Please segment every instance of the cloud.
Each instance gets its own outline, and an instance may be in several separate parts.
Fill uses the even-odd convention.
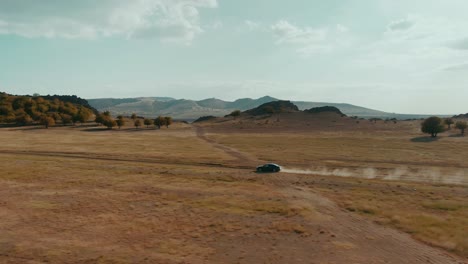
[[[330,52],[344,46],[348,46],[351,40],[349,36],[349,30],[346,26],[339,24],[335,26],[331,26],[320,28],[304,27],[300,27],[285,20],[281,20],[271,26],[270,30],[274,37],[277,45],[289,45],[294,47],[298,53],[306,57],[315,54]]]
[[[468,63],[459,63],[461,64],[456,64],[447,66],[441,69],[444,71],[448,71],[450,72],[457,71],[468,71]]]
[[[412,27],[415,23],[409,16],[408,18],[400,19],[401,20],[392,21],[388,26],[388,30],[393,31],[406,30]]]
[[[282,44],[282,43],[299,44],[308,44],[315,43],[323,41],[326,37],[327,31],[323,29],[313,29],[308,27],[304,28],[301,28],[294,25],[285,20],[281,20],[274,24],[271,28],[274,35],[277,39],[277,43]]]
[[[452,43],[448,46],[454,49],[463,50],[468,50],[468,38],[463,38],[465,39],[460,39],[452,42]]]
[[[316,53],[321,53],[330,50],[330,47],[324,42],[326,39],[328,31],[327,29],[315,29],[308,27],[301,28],[285,20],[281,20],[271,26],[271,31],[278,45],[291,45],[296,46],[296,51],[303,55],[308,55]]]
[[[419,78],[423,76],[433,75],[435,71],[440,73],[441,65],[447,65],[458,64],[466,62],[468,58],[468,53],[463,53],[462,49],[465,43],[459,37],[468,35],[468,31],[466,27],[466,20],[453,18],[418,15],[410,15],[405,18],[391,22],[388,25],[383,31],[379,38],[371,42],[361,44],[356,51],[354,63],[356,67],[372,70],[377,68],[382,70],[384,69],[390,72],[399,73],[399,79],[408,78]],[[406,22],[411,20],[411,24]]]
[[[200,21],[200,9],[207,8],[217,8],[217,0],[135,0],[131,1],[119,0],[106,0],[94,1],[90,0],[66,1],[45,0],[39,1],[29,0],[21,1],[0,1],[0,34],[12,34],[30,38],[40,37],[53,38],[87,38],[106,37],[115,35],[136,38],[158,38],[164,41],[174,41],[189,43],[199,34],[203,32]]]
[[[252,31],[259,29],[261,25],[259,24],[261,23],[249,20],[245,20],[244,23],[247,28]]]
[[[349,31],[349,29],[343,25],[339,24],[336,25],[336,30],[341,33],[344,33]]]

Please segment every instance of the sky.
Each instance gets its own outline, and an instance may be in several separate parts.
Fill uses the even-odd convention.
[[[322,102],[349,103],[394,113],[431,114],[456,114],[468,112],[468,1],[464,0],[238,0],[40,0],[0,0],[0,90],[12,94],[74,94],[84,98],[164,96],[189,99],[217,98],[231,100],[248,97],[255,98],[267,95],[282,99]]]

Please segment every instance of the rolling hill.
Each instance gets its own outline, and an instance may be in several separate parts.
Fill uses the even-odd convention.
[[[278,101],[278,99],[269,96],[265,96],[257,99],[244,98],[233,101],[226,101],[214,98],[210,98],[198,101],[194,100],[180,99],[176,99],[168,97],[150,97],[128,98],[115,99],[111,98],[95,99],[88,99],[89,104],[100,111],[109,111],[115,115],[128,115],[135,113],[140,116],[153,117],[160,115],[164,115],[171,116],[176,119],[191,121],[203,116],[223,116],[228,114],[235,110],[239,110],[243,111],[255,108],[267,102]],[[300,110],[304,110],[312,108],[329,106],[338,108],[340,111],[349,116],[356,116],[364,118],[386,118],[409,119],[425,118],[428,115],[413,115],[397,114],[380,111],[350,104],[340,103],[314,102],[302,101],[292,101]]]

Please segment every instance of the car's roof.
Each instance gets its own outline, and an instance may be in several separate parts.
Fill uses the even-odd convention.
[[[275,166],[280,167],[280,165],[273,163],[269,163],[264,165],[271,165]]]

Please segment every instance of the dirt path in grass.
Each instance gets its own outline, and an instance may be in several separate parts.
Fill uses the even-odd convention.
[[[236,149],[217,143],[216,141],[207,137],[206,137],[204,129],[202,127],[194,125],[193,128],[195,129],[196,135],[198,138],[204,141],[214,147],[223,151],[227,154],[231,156],[235,159],[237,163],[242,164],[251,165],[261,163],[261,161],[256,158],[245,153],[241,152]]]
[[[310,218],[315,220],[313,229],[319,230],[318,236],[327,238],[318,245],[308,245],[312,247],[322,247],[326,245],[317,263],[439,263],[467,263],[466,260],[440,249],[429,246],[413,239],[409,235],[399,231],[376,224],[358,215],[350,213],[345,210],[341,209],[333,202],[310,189],[305,187],[293,187],[284,185],[285,181],[277,179],[281,176],[273,177],[271,182],[276,182],[283,187],[281,190],[284,195],[290,198],[293,205],[309,207],[310,212],[313,212]]]
[[[379,225],[360,216],[341,209],[333,202],[308,188],[302,187],[291,187],[300,178],[292,174],[277,173],[275,174],[260,174],[262,184],[272,185],[290,202],[290,206],[308,212],[304,215],[307,227],[304,238],[293,242],[294,255],[287,257],[280,253],[282,248],[272,247],[275,256],[270,256],[269,261],[273,263],[280,263],[284,261],[291,263],[431,263],[435,264],[456,263],[466,263],[459,257],[415,240],[405,233]],[[207,137],[202,127],[194,126],[197,137],[232,156],[240,163],[259,162],[256,158],[249,156],[235,149],[222,145]],[[261,252],[259,246],[254,244],[260,242],[255,240],[250,242],[244,241],[246,248],[240,250],[245,255],[249,252]],[[251,255],[243,257],[246,263],[265,260]],[[236,261],[227,255],[218,255],[217,257],[228,261]],[[311,240],[309,230],[313,230],[315,238]],[[292,254],[286,250],[284,254]],[[286,245],[282,246],[287,249]]]

